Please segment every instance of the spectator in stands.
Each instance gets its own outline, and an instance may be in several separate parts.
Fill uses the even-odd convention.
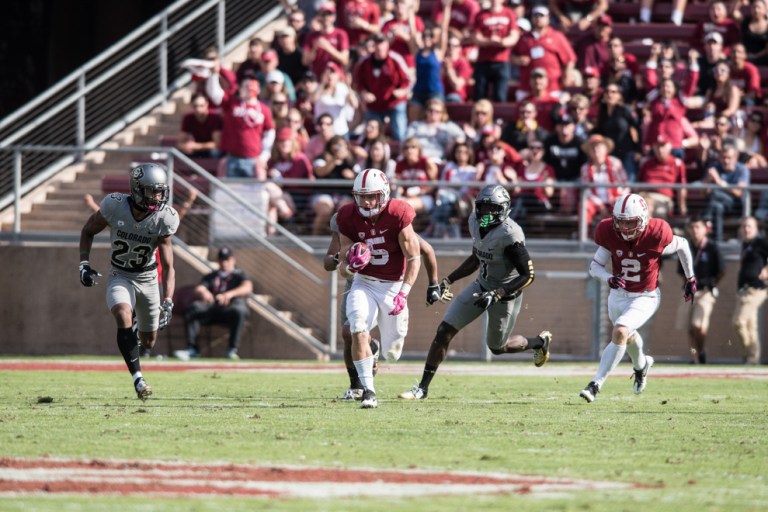
[[[552,210],[551,200],[554,194],[553,184],[555,180],[555,170],[544,161],[544,144],[542,140],[534,140],[529,143],[528,149],[525,153],[523,161],[516,167],[518,180],[522,184],[531,184],[535,183],[542,186],[531,188],[521,188],[518,205],[518,217],[524,219],[530,214],[543,214]]]
[[[586,163],[587,158],[581,148],[585,140],[575,136],[575,120],[564,108],[556,110],[555,125],[555,132],[544,141],[545,152],[544,161],[554,169],[556,182],[568,182],[575,183],[579,181],[581,174],[581,167]],[[567,214],[571,214],[575,211],[578,194],[577,189],[560,188],[558,197],[560,212]]]
[[[581,70],[588,66],[594,67],[598,69],[602,69],[609,63],[611,54],[609,44],[612,33],[613,20],[609,15],[603,14],[597,18],[592,31],[578,40],[574,46],[574,50],[577,56],[578,69]]]
[[[684,97],[689,97],[693,95],[699,78],[698,62],[698,52],[691,50],[688,56],[688,65],[685,75],[684,80],[681,80],[676,68],[676,61],[668,58],[663,54],[663,46],[659,43],[654,43],[651,47],[651,52],[648,60],[645,66],[643,76],[643,84],[645,88],[645,101],[648,103],[658,98],[660,93],[658,88],[661,81],[665,79],[671,79],[678,83],[680,88],[680,94]]]
[[[482,131],[487,128],[491,129],[491,133],[500,132],[495,125],[493,104],[488,99],[482,99],[474,103],[471,114],[469,123],[464,123],[462,127],[468,139],[478,144],[482,138]]]
[[[476,191],[471,187],[444,187],[438,187],[436,204],[431,216],[431,236],[435,238],[461,238],[461,227],[471,210]],[[453,147],[447,162],[441,173],[440,180],[451,183],[470,183],[478,180],[478,171],[474,163],[474,155],[471,145],[465,142],[458,142]]]
[[[354,118],[355,111],[359,105],[358,99],[355,93],[350,90],[344,79],[343,71],[339,65],[331,60],[321,75],[320,85],[313,95],[314,111],[316,117],[326,113],[330,114],[334,121],[333,129],[335,135],[340,135],[349,139],[349,124]]]
[[[295,212],[308,208],[308,200],[311,189],[307,186],[287,185],[280,185],[280,181],[284,179],[299,179],[314,180],[314,174],[312,166],[305,154],[301,152],[299,142],[295,132],[289,127],[284,127],[278,131],[265,178],[274,181],[266,185],[278,188],[282,187],[282,194],[278,194],[275,190],[270,190],[270,205],[269,218],[275,222],[278,218],[285,220],[291,218]]]
[[[303,153],[310,139],[310,135],[305,127],[305,121],[300,111],[297,108],[293,107],[289,109],[287,120],[284,125],[290,128],[294,132],[301,152]],[[277,126],[281,128],[284,126]]]
[[[261,38],[255,37],[249,40],[246,60],[238,65],[236,69],[236,78],[238,84],[247,78],[254,79],[258,77],[262,70],[262,57],[265,50],[265,45]]]
[[[762,101],[762,95],[760,73],[757,67],[753,64],[747,61],[747,54],[744,44],[738,43],[731,47],[730,60],[730,73],[731,81],[742,93],[742,105],[751,107],[752,106],[759,105]]]
[[[720,61],[714,69],[714,74],[715,80],[711,87],[704,91],[705,112],[708,114],[705,120],[711,128],[713,118],[721,115],[726,117],[736,119],[739,123],[743,118],[743,112],[740,111],[742,92],[730,79],[730,68],[727,61]],[[707,127],[707,123],[701,126]]]
[[[323,155],[330,141],[334,136],[333,123],[333,119],[330,114],[326,113],[320,115],[316,121],[316,134],[311,137],[305,148],[305,153],[311,162]]]
[[[351,153],[348,142],[342,136],[334,136],[327,142],[324,154],[313,162],[314,171],[318,186],[324,180],[347,180],[351,182],[361,170]],[[330,218],[337,209],[353,200],[349,193],[351,185],[344,186],[316,187],[318,191],[311,200],[315,215],[312,233],[314,235],[323,235],[328,233]]]
[[[738,21],[741,20],[741,40],[746,49],[748,61],[757,66],[764,66],[768,65],[768,5],[765,0],[752,0],[750,3],[750,12],[747,17],[743,17],[739,8],[733,10],[733,18]]]
[[[275,49],[277,56],[278,70],[286,74],[292,84],[297,84],[304,75],[308,68],[302,63],[302,49],[298,44],[296,32],[291,26],[286,26],[276,32],[275,37],[277,44]]]
[[[715,128],[713,134],[702,133],[698,143],[701,151],[700,156],[700,164],[702,168],[706,168],[719,161],[723,146],[727,142],[737,145],[735,134],[734,126],[730,119],[724,116],[718,116],[715,121]]]
[[[698,58],[699,80],[696,87],[697,94],[703,95],[706,90],[712,88],[715,80],[714,75],[714,68],[720,61],[727,60],[727,56],[724,51],[723,42],[723,37],[717,32],[711,32],[704,37],[704,54]]]
[[[766,283],[768,279],[768,243],[764,237],[760,235],[757,220],[753,217],[745,217],[741,219],[740,232],[742,242],[741,259],[737,282],[738,290],[738,295],[732,321],[739,341],[741,345],[744,362],[749,365],[756,365],[760,363],[759,311],[768,294]]]
[[[182,66],[189,70],[192,75],[191,79],[193,85],[192,89],[194,94],[203,94],[210,103],[206,90],[206,84],[214,66],[219,60],[219,55],[217,47],[207,47],[202,55],[202,60],[208,62],[203,66],[187,66],[182,63]],[[227,69],[220,69],[219,79],[222,89],[227,90],[236,90],[238,82],[235,73]],[[220,113],[220,109],[212,107],[210,108],[217,113]]]
[[[189,156],[195,158],[212,158],[219,157],[221,153],[218,148],[220,144],[222,125],[222,119],[220,115],[209,111],[209,103],[207,97],[200,93],[195,93],[191,99],[192,112],[187,113],[183,116],[177,143],[177,148]]]
[[[442,68],[442,79],[445,95],[445,101],[451,103],[467,101],[467,88],[473,73],[473,67],[463,54],[462,49],[462,38],[453,30],[451,30],[448,37],[447,48],[444,58]],[[475,0],[463,0],[467,3]]]
[[[539,68],[545,69],[549,82],[549,90],[556,95],[564,88],[574,85],[574,70],[576,62],[576,56],[570,43],[564,34],[551,27],[548,7],[542,6],[537,6],[532,9],[532,30],[523,34],[518,43],[512,50],[511,62],[520,67],[520,82],[521,86],[517,93],[519,99],[530,93],[530,76],[533,70]]]
[[[431,99],[437,99],[443,102],[445,97],[445,89],[441,78],[442,72],[442,63],[444,59],[448,36],[447,26],[428,28],[422,33],[420,47],[415,38],[411,38],[408,45],[415,56],[415,82],[413,86],[411,100],[409,106],[409,119],[414,120],[420,120],[424,118],[426,105]],[[412,32],[415,31],[414,17],[412,14],[410,18]],[[448,4],[445,11],[450,11],[450,4]],[[446,16],[444,25],[447,25],[448,18]]]
[[[527,100],[521,103],[517,112],[517,118],[509,121],[502,130],[501,139],[512,146],[519,152],[521,152],[528,147],[531,142],[544,140],[548,135],[548,131],[542,128],[537,119],[538,113],[536,104],[533,101]]]
[[[583,197],[586,207],[586,215],[585,220],[588,231],[592,232],[592,221],[596,215],[599,220],[611,215],[613,205],[618,198],[625,194],[629,194],[630,190],[627,184],[627,177],[623,165],[619,159],[611,155],[613,148],[613,143],[611,139],[595,133],[582,145],[582,151],[590,158],[581,168],[580,175],[581,183],[587,185],[613,185],[606,187],[597,186],[587,188]]]
[[[296,98],[296,94],[295,87],[289,75],[279,69],[279,64],[278,55],[275,50],[269,49],[263,52],[261,59],[261,69],[257,75],[263,91],[266,96],[262,97],[263,101],[269,99],[268,91],[277,92],[272,84],[278,84],[280,91],[285,93],[291,102],[295,102]]]
[[[441,164],[457,142],[463,142],[466,137],[463,130],[455,123],[449,120],[444,103],[439,99],[435,98],[428,101],[426,105],[426,119],[422,121],[415,121],[410,124],[406,134],[407,138],[415,137],[421,143],[422,153],[436,163]]]
[[[687,0],[673,0],[672,4],[673,4],[670,20],[673,23],[678,26],[682,25],[687,4]],[[651,23],[653,7],[655,0],[641,0],[640,4],[641,6],[639,16],[640,21],[643,23]]]
[[[702,183],[714,184],[719,187],[707,191],[708,197],[707,204],[701,216],[712,222],[715,238],[718,242],[723,240],[723,218],[726,214],[733,213],[741,214],[742,208],[742,198],[745,192],[743,188],[749,185],[750,179],[749,170],[742,164],[738,162],[738,149],[734,143],[730,142],[723,144],[719,162],[712,164],[705,172]]]
[[[336,16],[336,4],[330,0],[323,3],[318,12],[319,30],[314,30],[309,33],[302,48],[303,52],[303,64],[311,69],[316,76],[320,76],[329,62],[334,61],[344,69],[349,63],[349,41],[347,32],[335,26]]]
[[[677,85],[672,78],[662,79],[659,87],[660,95],[646,107],[647,126],[645,130],[646,138],[650,141],[657,140],[659,135],[663,135],[672,145],[672,153],[676,158],[685,159],[685,147],[692,146],[692,141],[687,142],[683,130],[683,120],[687,114],[684,99],[678,94]]]
[[[582,94],[588,99],[589,103],[588,118],[594,123],[597,119],[599,108],[603,98],[604,92],[601,83],[601,74],[599,69],[591,66],[582,69],[582,74],[584,82],[582,90]]]
[[[396,161],[391,158],[391,153],[389,145],[384,137],[379,137],[370,143],[368,153],[360,167],[363,169],[369,169],[371,168],[381,170],[391,181],[395,175]]]
[[[288,14],[288,25],[296,31],[297,43],[301,49],[305,45],[307,37],[310,31],[310,27],[306,24],[306,13],[298,8],[292,8]]]
[[[515,148],[500,139],[499,134],[498,126],[489,126],[484,126],[481,132],[479,142],[474,147],[475,160],[478,165],[481,163],[487,163],[495,145],[501,146],[504,150],[505,162],[510,165],[516,165],[523,159]]]
[[[672,145],[663,133],[652,142],[652,154],[642,161],[638,176],[638,183],[647,184],[679,184],[683,185],[687,183],[687,172],[684,162],[672,155]],[[657,188],[655,189],[643,189],[638,192],[644,197],[648,205],[649,213],[652,217],[666,218],[674,213],[675,201],[677,195],[677,206],[679,214],[684,216],[688,214],[687,201],[687,190],[683,188],[674,191],[670,188]]]
[[[573,27],[577,27],[581,31],[586,31],[606,13],[608,6],[608,0],[549,0],[549,9],[557,21],[562,31],[567,32]]]
[[[534,103],[536,107],[538,124],[545,130],[552,131],[554,126],[552,121],[553,113],[560,105],[560,100],[552,94],[549,84],[549,80],[545,68],[535,68],[530,74],[530,93],[524,99],[528,100]],[[567,93],[560,96],[561,100],[568,100]]]
[[[747,117],[745,125],[739,133],[739,137],[744,142],[744,147],[740,153],[739,160],[743,163],[750,169],[764,168],[768,166],[768,161],[766,158],[766,133],[764,112],[760,110],[753,110]]]
[[[374,53],[361,61],[354,70],[354,83],[362,101],[366,108],[365,119],[376,118],[383,122],[388,118],[393,139],[400,142],[404,139],[407,127],[406,101],[411,89],[409,74],[402,58],[397,54],[390,51],[389,40],[382,34],[373,35],[376,46]]]
[[[375,141],[383,138],[386,139],[384,133],[382,122],[378,119],[373,118],[365,121],[362,132],[353,142],[352,149],[353,153],[359,162],[363,162],[368,156],[371,144]]]
[[[622,102],[632,107],[640,97],[634,74],[627,68],[625,56],[612,56],[609,63],[606,73],[604,75],[604,84],[612,84],[618,87],[621,93]]]
[[[615,83],[609,83],[605,89],[604,98],[598,114],[598,118],[593,132],[611,139],[613,149],[612,154],[620,160],[630,182],[634,182],[637,176],[638,162],[640,155],[640,136],[639,123],[632,110],[624,103],[620,87]]]
[[[275,126],[286,124],[290,109],[290,103],[286,94],[282,92],[276,92],[271,98],[269,105]]]
[[[432,17],[436,24],[440,24],[446,15],[446,7],[450,6],[449,16],[449,28],[456,30],[464,37],[468,36],[474,26],[475,19],[480,10],[480,6],[478,0],[437,0],[433,3],[432,10]]]
[[[416,9],[413,4],[413,0],[396,0],[394,18],[383,25],[381,32],[387,37],[391,51],[402,58],[410,75],[414,74],[415,62],[415,57],[411,50],[409,42],[413,39],[420,48],[421,44],[421,33],[425,30],[425,25],[421,17],[416,13]]]
[[[507,100],[510,75],[510,50],[518,41],[520,36],[514,11],[505,5],[505,0],[491,0],[489,7],[480,11],[475,18],[473,29],[469,40],[478,47],[478,54],[474,66],[474,97],[475,101],[485,98],[491,98],[497,102],[503,102]]]
[[[294,105],[301,113],[306,122],[311,122],[315,119],[314,112],[314,105],[311,98],[319,86],[317,79],[313,72],[307,71],[297,85],[297,98]],[[312,129],[312,125],[307,125],[307,130]]]
[[[518,195],[521,191],[516,185],[519,181],[515,167],[506,160],[505,155],[505,148],[502,142],[496,141],[491,147],[486,159],[478,164],[478,181],[481,181],[488,185],[495,184],[502,185],[509,193],[512,198],[510,217],[514,219],[522,221],[520,217],[522,202]]]
[[[397,187],[397,196],[411,205],[417,214],[431,212],[434,206],[434,187],[430,186],[408,185],[396,185],[400,181],[416,181],[421,182],[438,180],[438,168],[434,161],[423,154],[421,145],[418,139],[413,136],[404,140],[401,155],[397,160],[395,171],[396,178],[394,182]]]
[[[735,20],[729,16],[728,8],[725,1],[719,0],[715,0],[710,2],[708,14],[708,18],[699,21],[690,39],[690,46],[699,50],[702,50],[706,43],[706,37],[715,33],[721,36],[721,43],[728,47],[736,43],[741,41],[741,37],[739,27]]]
[[[640,70],[640,66],[635,55],[631,53],[625,53],[624,44],[621,38],[617,37],[612,37],[609,42],[608,45],[610,52],[610,59],[600,71],[601,77],[607,77],[611,70],[612,60],[615,59],[623,58],[626,71],[630,76],[638,76]]]
[[[694,264],[694,270],[697,281],[697,290],[691,305],[684,302],[680,304],[676,321],[676,328],[687,330],[689,337],[690,351],[693,364],[705,364],[707,361],[705,349],[705,342],[708,331],[712,311],[719,295],[717,285],[724,275],[725,271],[725,260],[717,243],[707,237],[707,222],[699,218],[691,220],[688,226],[689,237],[688,241]],[[683,267],[678,264],[678,274],[684,278]]]
[[[208,95],[214,104],[222,106],[223,118],[220,150],[227,153],[227,177],[254,177],[256,166],[264,167],[268,161],[275,135],[274,125],[272,115],[268,107],[259,101],[259,82],[254,79],[244,79],[235,95],[222,89],[219,80],[220,64],[217,62],[206,84]]]
[[[218,258],[219,268],[203,277],[202,281],[194,290],[196,300],[184,312],[186,335],[188,348],[184,356],[177,352],[182,358],[201,357],[197,340],[201,325],[227,325],[230,330],[227,357],[231,359],[239,359],[238,348],[248,314],[246,299],[253,291],[252,283],[244,271],[236,267],[236,260],[230,247],[222,247],[219,251]]]
[[[593,130],[594,129],[594,125],[589,116],[591,105],[589,99],[585,96],[581,94],[575,94],[570,100],[567,105],[569,114],[574,118],[576,126],[575,131],[575,136],[586,139]]]
[[[373,0],[340,0],[337,5],[342,13],[338,20],[338,26],[347,32],[349,39],[350,48],[354,49],[362,41],[371,35],[380,31],[380,9],[378,4]],[[352,61],[356,61],[356,56],[352,56]]]

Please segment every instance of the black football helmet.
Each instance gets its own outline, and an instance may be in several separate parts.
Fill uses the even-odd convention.
[[[475,215],[481,227],[490,227],[500,224],[506,220],[510,213],[511,209],[511,199],[506,189],[500,185],[488,185],[479,192],[475,201]]]
[[[130,181],[130,185],[131,199],[135,207],[140,210],[154,212],[162,210],[169,200],[169,190],[167,172],[166,168],[160,164],[152,163],[145,163],[139,165],[131,170]]]

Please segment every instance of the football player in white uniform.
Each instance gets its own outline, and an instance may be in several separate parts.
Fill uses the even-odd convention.
[[[99,211],[92,214],[83,227],[80,240],[80,282],[87,287],[95,286],[101,274],[90,266],[89,258],[94,236],[109,226],[111,242],[111,265],[107,287],[107,304],[117,323],[117,344],[131,375],[138,398],[146,400],[153,392],[143,377],[139,357],[139,344],[152,349],[157,339],[157,331],[170,321],[173,305],[172,298],[175,287],[175,273],[173,265],[172,236],[180,225],[177,211],[167,205],[170,194],[166,169],[157,163],[145,163],[130,170],[130,194],[112,193],[102,200]],[[157,269],[156,248],[163,268],[162,277],[165,298],[161,300],[157,282]],[[139,339],[132,333],[131,326],[134,309],[137,317]]]

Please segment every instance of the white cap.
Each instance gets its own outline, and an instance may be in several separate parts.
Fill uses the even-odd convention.
[[[283,84],[285,80],[282,72],[278,70],[274,70],[266,74],[265,80],[266,83],[277,82],[275,83]]]
[[[541,5],[537,5],[531,10],[532,15],[536,14],[540,14],[544,16],[548,16],[549,15],[549,11],[548,7]]]

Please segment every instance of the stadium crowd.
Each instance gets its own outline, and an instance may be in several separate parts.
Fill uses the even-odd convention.
[[[768,145],[761,74],[768,74],[768,11],[766,0],[643,2],[639,5],[601,0],[556,0],[533,2],[517,0],[282,0],[285,21],[270,39],[253,37],[241,62],[227,70],[214,50],[206,50],[194,76],[195,92],[178,140],[178,148],[196,157],[225,156],[225,176],[270,179],[270,217],[281,222],[305,222],[312,235],[328,234],[328,220],[339,207],[350,202],[349,188],[359,171],[373,166],[386,172],[394,186],[393,193],[415,208],[419,230],[425,236],[458,237],[478,188],[469,183],[502,184],[513,198],[512,217],[523,226],[537,215],[555,215],[575,219],[585,211],[590,234],[618,195],[633,191],[646,198],[654,216],[681,221],[702,216],[711,222],[714,237],[722,240],[727,217],[740,218],[749,183],[768,183]],[[753,194],[753,209],[761,219],[768,218],[768,194]],[[319,181],[313,187],[280,186],[280,180],[296,178]],[[682,190],[674,187],[695,182],[710,183],[715,189]],[[348,179],[349,187],[323,187],[320,180]],[[414,186],[413,182],[445,181],[440,187]]]

